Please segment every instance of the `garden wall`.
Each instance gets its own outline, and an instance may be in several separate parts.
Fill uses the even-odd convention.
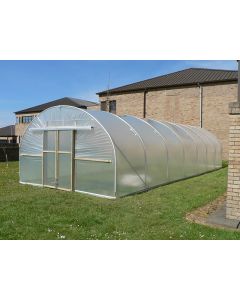
[[[19,159],[19,145],[17,144],[0,144],[0,162],[6,161],[6,154],[7,156],[8,161],[18,161]]]

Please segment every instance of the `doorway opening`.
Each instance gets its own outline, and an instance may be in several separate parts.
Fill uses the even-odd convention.
[[[47,187],[59,189],[66,190],[70,191],[74,189],[73,182],[74,184],[73,175],[74,141],[74,130],[52,130],[50,131],[44,131],[43,138],[43,185]]]

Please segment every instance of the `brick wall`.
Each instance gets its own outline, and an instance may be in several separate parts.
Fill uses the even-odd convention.
[[[238,110],[239,114],[230,114],[229,141],[229,156],[228,179],[228,188],[227,192],[226,213],[226,217],[229,219],[235,219],[240,220],[240,109],[238,106]]]
[[[229,127],[230,123],[229,118],[229,112],[228,108],[230,102],[233,102],[237,100],[237,84],[223,84],[221,85],[214,85],[204,86],[203,91],[203,127],[210,131],[217,136],[217,138],[221,141],[223,152],[223,159],[228,160],[228,149]]]
[[[146,117],[158,120],[164,120],[183,124],[187,124],[195,126],[200,126],[200,89],[197,87],[185,87],[170,89],[164,89],[156,91],[148,91],[146,99]],[[234,84],[220,84],[206,85],[202,87],[202,97],[203,101],[202,110],[202,117],[203,127],[215,134],[221,142],[223,150],[223,159],[228,159],[228,131],[229,125],[228,104],[237,100],[237,84],[233,83]],[[143,118],[143,108],[144,92],[135,92],[116,95],[109,95],[108,100],[116,100],[116,110],[118,115],[128,114]],[[107,98],[106,96],[101,96],[99,101],[105,101]]]
[[[187,124],[195,126],[199,126],[200,122],[200,116],[199,93],[199,87],[192,87],[190,88],[182,88],[165,90],[157,91],[151,91],[147,93],[146,118],[152,118],[158,120],[163,120],[183,124]]]
[[[144,93],[142,92],[136,92],[132,93],[128,93],[117,95],[113,95],[108,97],[109,101],[110,100],[116,100],[116,112],[118,115],[122,115],[127,114],[136,116],[141,118],[143,117],[143,113]],[[107,101],[107,96],[102,96],[104,97],[100,97],[100,101]],[[108,110],[108,105],[107,108]]]

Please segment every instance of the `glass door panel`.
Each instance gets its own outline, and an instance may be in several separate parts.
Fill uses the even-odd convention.
[[[44,173],[43,171],[44,185],[45,185],[53,187],[56,187],[57,182],[56,181],[56,167],[55,163],[56,157],[56,153],[52,152],[44,152],[43,155],[43,167]]]
[[[71,160],[72,158],[71,154],[65,153],[59,153],[58,156],[58,163],[59,167],[58,174],[58,188],[63,189],[69,189],[70,190],[72,186],[72,178],[71,180],[72,172],[72,164]]]
[[[56,131],[45,131],[44,133],[43,150],[46,151],[56,151]]]
[[[43,135],[43,184],[47,186],[54,187],[56,187],[57,182],[56,179],[56,148],[57,132],[55,131],[45,131]]]
[[[59,152],[64,151],[71,153],[72,151],[72,131],[65,131],[61,130],[63,131],[59,131],[58,138],[59,142],[58,143],[59,148]]]

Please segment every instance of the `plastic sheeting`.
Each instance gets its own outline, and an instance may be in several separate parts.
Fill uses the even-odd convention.
[[[221,167],[221,146],[215,136],[204,129],[196,127],[152,120],[144,120],[131,116],[120,117],[113,114],[101,111],[88,111],[69,106],[56,106],[43,111],[31,122],[22,139],[20,147],[20,182],[78,191],[84,193],[92,194],[104,197],[114,198],[142,191],[157,186],[210,171]],[[66,133],[70,130],[74,135]]]

